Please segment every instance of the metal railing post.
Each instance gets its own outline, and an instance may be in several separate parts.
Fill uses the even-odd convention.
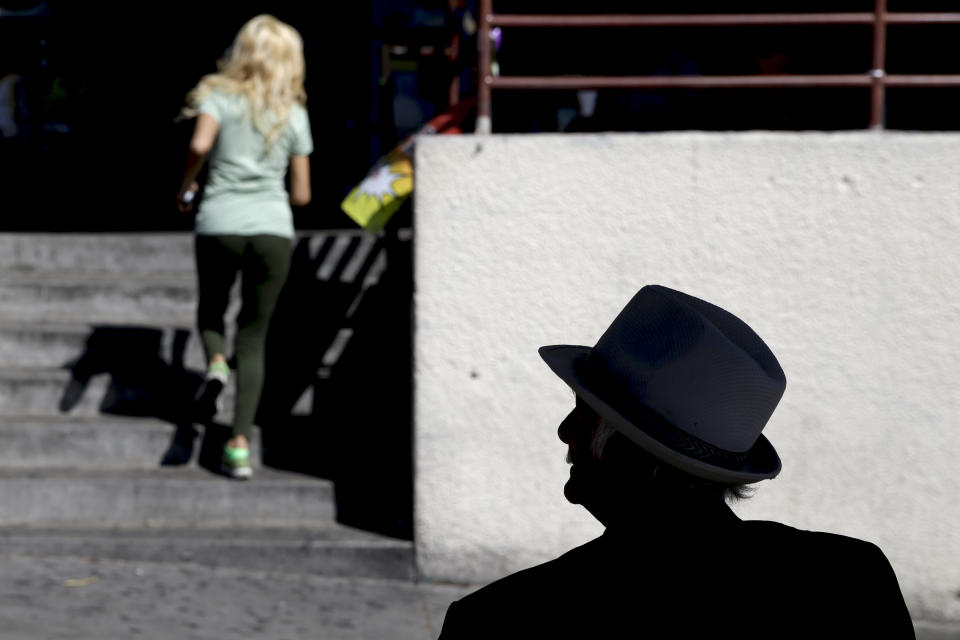
[[[492,80],[491,67],[491,51],[490,26],[492,14],[492,0],[480,0],[480,20],[478,38],[479,51],[478,72],[478,101],[475,133],[485,135],[492,133],[491,98],[491,84]]]
[[[885,62],[887,27],[887,0],[875,0],[875,10],[873,30],[873,50],[871,75],[870,128],[874,130],[880,130],[884,128],[885,95]]]

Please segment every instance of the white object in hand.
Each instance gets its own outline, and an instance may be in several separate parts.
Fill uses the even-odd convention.
[[[192,190],[187,190],[189,191],[184,192],[181,197],[181,201],[185,204],[190,204],[193,200],[196,194],[196,192]]]

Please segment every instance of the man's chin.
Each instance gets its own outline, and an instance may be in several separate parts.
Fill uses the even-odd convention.
[[[572,504],[581,506],[602,522],[604,521],[598,515],[598,507],[603,501],[597,484],[593,481],[593,476],[588,473],[586,469],[571,466],[571,474],[564,486],[564,497]]]
[[[568,502],[572,504],[581,504],[577,485],[573,478],[567,480],[564,486],[564,495]]]
[[[593,476],[591,467],[588,465],[573,463],[569,469],[569,477],[564,486],[564,494],[567,500],[572,504],[583,505],[592,484]]]

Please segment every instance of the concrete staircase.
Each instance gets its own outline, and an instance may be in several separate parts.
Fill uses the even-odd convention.
[[[208,426],[192,423],[189,402],[202,374],[203,356],[193,327],[196,299],[192,236],[185,234],[79,235],[69,234],[0,234],[0,554],[189,563],[245,569],[409,580],[413,577],[412,543],[337,524],[334,487],[329,480],[258,465],[262,446],[259,429],[254,432],[255,479],[245,483],[232,481],[214,471],[230,411],[223,412]],[[315,234],[306,241],[322,245],[333,232]],[[228,388],[225,406],[230,407],[232,388]]]

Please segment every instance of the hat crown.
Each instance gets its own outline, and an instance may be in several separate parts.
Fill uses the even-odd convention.
[[[658,285],[650,285],[642,288],[624,308],[593,348],[591,357],[626,393],[683,431],[710,445],[734,453],[746,452],[753,446],[782,396],[786,383],[783,371],[770,349],[746,323],[723,309],[692,296]]]

